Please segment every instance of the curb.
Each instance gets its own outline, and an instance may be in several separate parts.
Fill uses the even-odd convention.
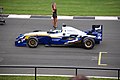
[[[120,20],[120,16],[57,16],[58,20],[63,20],[61,19],[66,20]],[[20,15],[12,14],[10,15],[3,15],[3,17],[10,18],[14,18],[27,19],[53,19],[52,16],[48,16],[38,15]]]

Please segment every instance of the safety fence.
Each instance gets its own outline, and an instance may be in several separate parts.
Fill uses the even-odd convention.
[[[120,68],[105,68],[91,67],[82,67],[68,66],[41,66],[27,65],[0,65],[0,68],[28,68],[26,69],[31,68],[33,68],[35,71],[35,80],[37,80],[37,69],[39,68],[43,69],[41,68],[50,69],[70,69],[75,70],[75,74],[73,75],[78,75],[78,70],[101,70],[112,71],[116,71],[117,73],[118,80],[119,80],[120,72]]]

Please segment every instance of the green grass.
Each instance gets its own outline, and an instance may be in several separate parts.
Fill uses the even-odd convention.
[[[81,16],[120,16],[120,0],[0,0],[0,6],[4,7],[5,10],[4,11],[5,14],[24,14],[41,15],[51,15],[52,13],[51,9],[51,5],[52,1],[55,1],[57,3],[58,15],[67,15],[74,16],[72,15]]]
[[[0,80],[34,80],[36,79],[32,76],[0,76]],[[65,77],[45,77],[41,76],[36,78],[38,79],[36,80],[69,80],[69,78]],[[92,78],[89,80],[118,80],[116,79],[104,79],[102,78],[98,79]]]
[[[74,16],[72,15],[81,16],[120,16],[120,0],[0,0],[0,6],[4,7],[5,10],[4,11],[5,14],[24,14],[41,15],[52,15],[51,6],[52,1],[55,1],[57,3],[58,15],[67,15]]]
[[[0,80],[35,80],[35,77],[31,76],[0,76]],[[37,80],[68,80],[68,78],[62,77],[44,77],[40,76],[42,77],[37,77]]]

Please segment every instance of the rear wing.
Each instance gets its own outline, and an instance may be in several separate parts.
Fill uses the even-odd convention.
[[[103,25],[92,25],[92,29],[93,33],[94,31],[98,32],[102,34],[103,29]]]
[[[96,36],[96,41],[102,41],[103,31],[103,25],[92,25],[92,35]]]

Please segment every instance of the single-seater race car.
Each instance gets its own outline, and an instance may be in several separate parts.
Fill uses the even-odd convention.
[[[15,42],[15,46],[19,46],[17,47],[23,46],[27,46],[31,48],[35,48],[39,45],[42,44],[50,46],[55,45],[59,45],[70,46],[74,45],[72,46],[81,46],[86,49],[92,49],[95,45],[96,44],[100,44],[100,43],[102,40],[102,35],[103,25],[92,25],[92,29],[87,31],[82,31],[70,26],[66,26],[65,23],[60,30],[44,31],[39,30],[35,30],[35,31],[23,34],[21,34],[16,38]]]

